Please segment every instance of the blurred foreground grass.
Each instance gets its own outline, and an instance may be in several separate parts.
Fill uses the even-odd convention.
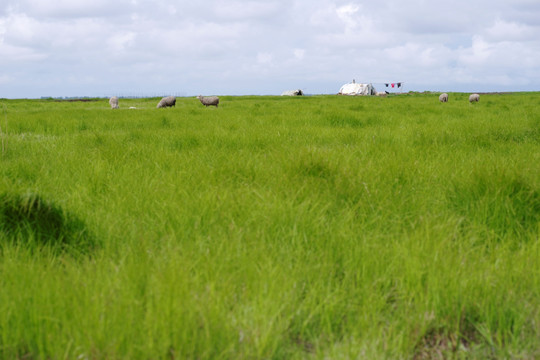
[[[482,95],[479,104],[468,104],[468,94],[452,93],[448,104],[438,103],[438,94],[399,95],[386,98],[322,96],[300,97],[221,97],[220,108],[205,108],[194,98],[178,98],[175,109],[154,109],[159,99],[120,99],[120,110],[110,110],[106,99],[86,102],[57,102],[50,100],[2,100],[8,111],[1,130],[5,148],[0,163],[0,358],[228,358],[232,359],[357,358],[539,358],[540,252],[540,95],[536,93]]]

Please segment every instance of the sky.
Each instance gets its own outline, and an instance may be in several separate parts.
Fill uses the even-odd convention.
[[[167,0],[2,0],[0,4],[0,98],[24,98],[84,96],[113,96],[280,95],[284,90],[301,89],[307,94],[336,94],[342,85],[355,79],[356,83],[372,83],[377,90],[395,92],[387,83],[402,83],[401,91],[450,91],[467,92],[540,91],[540,0],[455,0],[451,1],[407,0],[364,1],[356,0],[207,0],[203,1]]]

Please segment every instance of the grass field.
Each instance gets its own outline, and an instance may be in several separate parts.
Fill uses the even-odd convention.
[[[484,94],[478,104],[468,104],[468,94],[451,93],[449,103],[439,103],[437,94],[408,94],[385,98],[324,96],[293,97],[221,96],[220,108],[205,108],[194,98],[178,98],[175,108],[155,109],[158,99],[120,99],[120,110],[110,110],[107,99],[85,102],[59,102],[51,100],[0,100],[2,153],[0,163],[0,358],[19,359],[514,359],[540,359],[540,93]]]

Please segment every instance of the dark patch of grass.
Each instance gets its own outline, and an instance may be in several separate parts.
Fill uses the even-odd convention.
[[[413,359],[417,360],[426,359],[438,359],[463,358],[469,356],[488,359],[493,358],[492,350],[489,346],[489,339],[484,338],[477,328],[482,321],[476,308],[470,307],[461,310],[457,322],[457,329],[451,330],[447,326],[435,326],[427,330],[415,346]]]
[[[478,224],[485,226],[499,236],[512,235],[521,236],[528,232],[536,232],[540,217],[540,191],[523,179],[502,174],[498,175],[483,173],[475,173],[470,181],[465,181],[455,184],[449,196],[451,207],[466,218],[467,223]]]
[[[311,354],[315,354],[316,347],[314,343],[303,338],[299,335],[295,334],[291,336],[291,340],[293,344],[305,353]]]
[[[82,121],[80,122],[79,122],[78,126],[78,130],[82,132],[83,131],[85,131],[89,129],[88,124],[87,125],[86,121]]]
[[[308,177],[323,179],[331,181],[336,174],[334,167],[330,164],[329,160],[325,158],[320,154],[314,151],[308,151],[299,155],[298,159],[294,163],[291,170],[296,174],[301,176]]]
[[[354,111],[363,111],[365,110],[365,106],[362,104],[357,104],[349,106],[349,110]]]
[[[527,129],[522,129],[514,131],[508,131],[500,130],[492,131],[490,135],[498,142],[506,142],[518,144],[529,143],[536,143],[540,142],[540,130],[537,128],[529,128]]]
[[[458,358],[465,355],[471,351],[472,343],[477,337],[475,332],[459,334],[448,334],[440,330],[429,330],[417,345],[413,358],[414,360],[433,359],[439,359]]]
[[[171,127],[171,123],[169,119],[165,116],[162,116],[161,121],[160,123],[162,128],[169,128]]]
[[[170,145],[170,148],[175,151],[183,151],[196,148],[200,145],[199,139],[196,137],[192,136],[189,136],[185,137],[181,137],[173,140]]]
[[[373,116],[363,116],[357,115],[353,113],[333,113],[326,116],[326,120],[329,125],[333,127],[349,127],[356,128],[365,127],[371,125],[377,121]]]
[[[15,243],[27,246],[48,247],[56,253],[68,252],[75,254],[86,254],[97,245],[94,237],[88,230],[84,222],[52,202],[45,200],[37,194],[23,194],[5,193],[0,196],[0,231],[8,242]]]

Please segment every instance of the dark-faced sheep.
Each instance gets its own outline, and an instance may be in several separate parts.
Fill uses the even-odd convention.
[[[302,90],[300,89],[296,89],[298,90],[289,90],[285,91],[280,95],[283,96],[302,96],[304,95]]]
[[[201,103],[207,107],[210,106],[214,106],[218,107],[219,102],[219,98],[216,96],[207,96],[209,97],[198,95],[200,96],[197,96]]]
[[[172,96],[168,96],[163,98],[162,98],[158,104],[157,103],[157,108],[162,108],[171,107],[175,106],[176,101],[176,97]]]
[[[446,93],[444,93],[439,96],[439,101],[442,102],[448,102],[448,94]]]
[[[119,101],[117,96],[114,96],[109,99],[109,103],[111,107],[111,109],[118,109],[119,107]]]
[[[480,97],[479,94],[475,93],[469,96],[469,101],[470,103],[474,102],[478,102]]]

